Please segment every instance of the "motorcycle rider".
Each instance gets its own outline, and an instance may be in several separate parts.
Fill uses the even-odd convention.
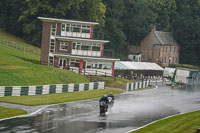
[[[111,91],[109,95],[108,94],[109,103],[110,107],[112,107],[114,103],[114,99],[115,99],[113,94],[112,93]],[[111,99],[110,100],[110,98],[111,98]]]
[[[106,104],[106,112],[108,108],[109,99],[108,101],[108,97],[109,96],[105,95],[104,96],[100,98],[99,102],[100,102],[104,101]]]
[[[111,91],[110,94],[107,96],[110,97],[112,98],[113,101],[115,99],[113,94],[112,93]]]

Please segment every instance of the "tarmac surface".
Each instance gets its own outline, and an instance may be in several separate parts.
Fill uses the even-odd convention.
[[[24,109],[28,111],[30,115],[0,121],[0,132],[10,133],[11,132],[21,133],[26,132],[31,132],[38,133],[36,132],[65,133],[95,133],[93,132],[102,133],[123,133],[140,127],[159,119],[176,114],[200,110],[200,94],[199,89],[187,89],[189,90],[172,89],[166,86],[161,86],[156,89],[147,90],[143,91],[137,91],[127,92],[121,95],[117,95],[114,105],[107,113],[105,117],[99,116],[99,110],[98,99],[94,99],[60,104],[45,107],[43,106],[39,106],[33,107],[17,105],[9,104],[4,104],[4,106],[17,107]],[[0,106],[3,106],[3,103],[0,103]],[[40,108],[43,107],[43,109],[39,110]],[[38,110],[37,112],[34,111]]]

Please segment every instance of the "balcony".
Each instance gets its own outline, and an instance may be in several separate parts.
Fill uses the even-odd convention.
[[[112,50],[104,49],[103,54],[103,56],[101,56],[101,51],[96,51],[82,50],[72,50],[72,55],[77,55],[84,56],[95,57],[110,58],[114,58],[114,50]]]
[[[105,33],[101,32],[94,31],[93,34],[89,33],[74,32],[71,32],[61,31],[61,36],[63,37],[67,37],[82,38],[86,38],[90,39],[103,40],[105,39],[104,34]]]

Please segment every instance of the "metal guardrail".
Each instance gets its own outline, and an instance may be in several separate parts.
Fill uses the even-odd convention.
[[[25,47],[18,45],[17,45],[14,43],[3,40],[0,40],[0,45],[2,45],[7,46],[7,47],[16,49],[25,52],[23,53],[28,53],[33,55],[40,56],[40,50],[36,51],[38,50],[35,50]]]

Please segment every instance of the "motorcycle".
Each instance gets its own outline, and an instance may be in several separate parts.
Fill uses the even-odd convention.
[[[107,105],[105,101],[101,101],[100,104],[99,108],[100,106],[100,116],[105,116],[105,114],[107,111]]]
[[[109,104],[108,102],[109,109],[110,107],[111,109],[114,103],[114,101],[112,97],[108,97]]]

